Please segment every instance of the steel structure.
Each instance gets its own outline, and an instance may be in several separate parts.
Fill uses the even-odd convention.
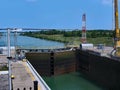
[[[115,56],[120,56],[120,36],[119,23],[119,19],[118,6],[118,0],[114,0],[114,5],[115,19],[115,40],[114,38],[115,44],[114,43],[115,52]]]
[[[8,30],[9,29],[13,31],[18,29],[19,32],[19,29],[24,30],[33,30],[37,31],[42,30],[46,31],[49,30],[53,30],[55,28],[51,29],[53,28],[50,29],[42,28],[0,28],[0,30]],[[60,29],[64,31],[64,30],[68,30],[71,31],[73,29]]]
[[[8,50],[8,56],[7,54],[8,60],[9,72],[9,90],[11,90],[12,89],[11,84],[12,86],[11,79],[11,65],[10,56],[11,58],[10,49],[10,29],[8,29],[7,32],[7,38]]]
[[[83,14],[82,19],[82,35],[81,39],[82,43],[86,43],[87,42],[86,37],[86,14]]]

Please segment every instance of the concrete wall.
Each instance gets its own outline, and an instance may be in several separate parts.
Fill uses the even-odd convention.
[[[88,78],[95,81],[95,82],[100,83],[98,84],[108,89],[109,90],[120,90],[120,61],[118,60],[113,59],[111,58],[103,57],[93,54],[89,53],[91,52],[86,51],[76,50],[77,62],[78,62],[77,67],[77,71],[79,71],[83,73]]]
[[[26,53],[26,57],[37,71],[40,75],[50,76],[50,54],[48,53],[35,53],[31,52],[33,53]]]
[[[54,62],[55,68],[54,69],[54,73],[55,71],[54,75],[57,75],[65,73],[74,72],[76,71],[76,63],[75,52],[73,51],[67,51],[63,52],[59,52],[55,53],[54,58],[55,59]]]
[[[30,62],[33,66],[38,72],[40,75],[47,76],[58,75],[62,74],[76,71],[76,63],[75,52],[73,51],[66,51],[62,52],[51,52],[45,53],[41,52],[37,53],[30,52],[32,53],[26,53],[26,57]]]

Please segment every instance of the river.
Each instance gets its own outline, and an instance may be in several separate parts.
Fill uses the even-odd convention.
[[[26,36],[21,36],[18,34],[16,39],[13,33],[11,33],[11,46],[15,46],[15,45],[22,48],[26,48],[30,49],[28,48],[41,49],[48,49],[59,48],[63,48],[64,47],[64,43],[63,43],[52,41],[42,39],[34,38]],[[7,34],[5,33],[2,34],[4,35],[0,37],[0,46],[6,46],[7,44]]]

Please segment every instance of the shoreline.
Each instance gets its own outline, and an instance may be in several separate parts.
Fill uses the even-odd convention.
[[[36,36],[34,35],[20,35],[22,36],[26,36],[36,38],[41,39],[45,40],[44,39],[49,41],[53,41],[63,43],[66,45],[64,46],[71,47],[78,47],[79,46],[81,42],[80,41],[80,37],[75,37],[77,38],[73,37],[65,37],[62,35],[56,35],[58,34],[54,35],[48,35],[41,34],[37,35]]]

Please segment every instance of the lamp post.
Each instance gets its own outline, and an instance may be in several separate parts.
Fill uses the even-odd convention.
[[[12,57],[11,58],[10,51],[10,29],[8,29],[7,32],[7,39],[8,51],[8,57],[7,55],[9,69],[9,78],[8,76],[9,80],[9,90],[13,89],[11,87],[11,61],[10,61]]]
[[[17,58],[16,54],[17,46],[17,31],[14,31],[14,41],[15,53],[15,61]]]
[[[11,30],[13,31],[11,32],[14,32],[14,40],[15,52],[15,61],[17,58],[17,52],[16,54],[17,46],[17,32],[22,31],[22,29],[20,28],[15,28]]]
[[[8,28],[7,31],[7,39],[8,51],[8,57],[7,55],[9,69],[9,90],[12,90],[12,87],[11,84],[12,86],[11,81],[11,60],[12,58],[10,52],[10,30],[12,30]],[[15,29],[15,31],[13,28],[13,32],[14,31],[17,33],[17,31],[21,31],[23,29]]]
[[[7,32],[7,39],[8,51],[8,57],[10,57],[10,29],[8,29]]]

